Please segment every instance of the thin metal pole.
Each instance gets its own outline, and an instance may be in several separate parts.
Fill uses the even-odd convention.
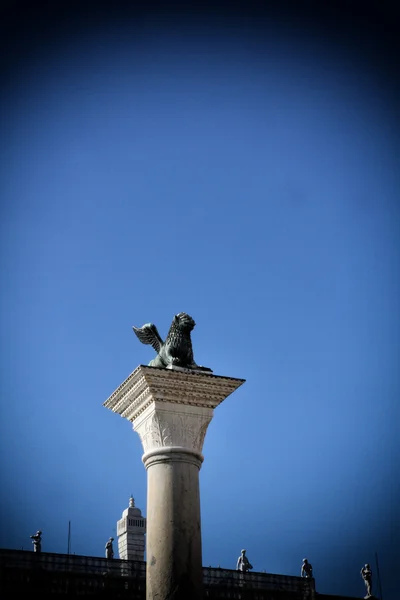
[[[70,548],[71,532],[71,521],[69,521],[68,530],[68,548],[67,553],[69,556],[70,552]]]
[[[379,588],[380,600],[383,600],[381,584],[379,569],[378,556],[377,552],[375,552],[376,564],[377,572],[377,576]]]

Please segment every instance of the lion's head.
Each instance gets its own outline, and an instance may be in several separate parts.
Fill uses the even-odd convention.
[[[194,319],[187,314],[183,312],[177,314],[174,318],[174,322],[175,326],[177,326],[182,330],[186,332],[191,332],[194,328],[196,323],[195,323]]]

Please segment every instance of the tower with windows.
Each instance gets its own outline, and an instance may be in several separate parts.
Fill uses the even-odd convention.
[[[122,518],[117,522],[118,548],[120,559],[131,560],[144,561],[146,524],[146,518],[142,516],[140,508],[135,507],[134,499],[131,495],[129,502],[129,507],[124,510],[122,514]]]

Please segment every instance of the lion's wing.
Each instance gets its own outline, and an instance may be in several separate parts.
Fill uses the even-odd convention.
[[[143,344],[150,345],[159,353],[163,342],[155,325],[150,323],[144,325],[140,328],[132,327],[134,332],[138,338]]]

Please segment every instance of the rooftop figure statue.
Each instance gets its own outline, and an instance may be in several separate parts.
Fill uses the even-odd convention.
[[[187,313],[178,313],[174,318],[170,327],[166,340],[163,341],[155,325],[151,323],[147,323],[140,328],[133,327],[134,332],[140,341],[144,344],[152,346],[157,353],[156,358],[149,362],[149,366],[160,367],[166,368],[175,366],[195,370],[201,370],[211,372],[211,369],[197,365],[194,360],[191,338],[191,332],[195,326],[195,321]]]
[[[35,534],[30,536],[31,540],[32,538],[33,547],[33,551],[37,553],[40,553],[41,551],[41,541],[42,531],[38,530]]]
[[[301,577],[306,578],[312,578],[313,576],[313,572],[312,565],[309,563],[307,558],[304,558],[303,561],[301,569]]]
[[[113,559],[114,555],[113,546],[114,537],[110,537],[105,546],[105,555],[107,559]]]
[[[250,563],[246,555],[246,551],[244,548],[242,551],[241,549],[241,554],[238,559],[237,564],[237,570],[242,572],[243,573],[247,572],[251,569],[253,569],[253,567]]]
[[[361,575],[364,581],[367,590],[367,594],[364,599],[372,598],[372,571],[369,564],[365,564],[365,565],[361,570]]]

